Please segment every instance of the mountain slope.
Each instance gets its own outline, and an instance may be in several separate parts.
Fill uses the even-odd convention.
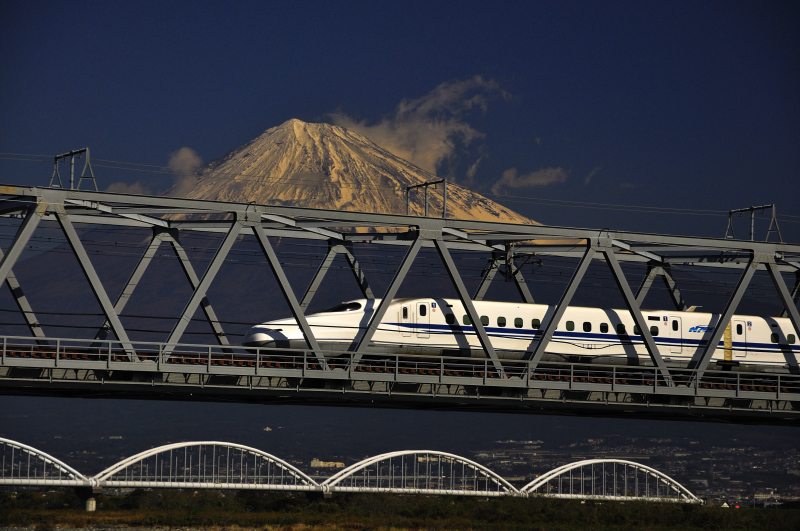
[[[198,181],[186,194],[186,198],[258,203],[395,214],[406,214],[405,187],[435,179],[434,175],[396,156],[359,134],[343,128],[326,124],[312,124],[293,119],[270,129],[245,145],[210,163],[205,167]],[[534,222],[466,188],[448,183],[448,218],[453,218],[530,224]],[[439,217],[442,212],[442,184],[429,190],[429,215]],[[422,215],[424,211],[424,189],[412,191],[411,214]]]

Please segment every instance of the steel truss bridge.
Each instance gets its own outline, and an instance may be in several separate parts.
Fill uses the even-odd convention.
[[[225,442],[207,441],[170,444],[142,452],[121,461],[90,477],[82,474],[65,463],[37,449],[12,440],[0,438],[2,461],[1,486],[48,487],[75,487],[83,499],[87,510],[95,510],[94,495],[105,489],[154,488],[290,491],[324,493],[380,493],[452,495],[489,497],[510,496],[540,496],[567,498],[702,503],[689,490],[665,474],[639,463],[621,460],[584,460],[559,467],[537,478],[519,489],[491,470],[471,460],[452,454],[428,450],[411,450],[386,453],[362,460],[321,481],[317,481],[286,461],[255,448]]]
[[[6,282],[30,331],[30,337],[1,336],[0,394],[290,403],[570,414],[797,424],[800,417],[800,366],[790,348],[785,351],[787,373],[768,373],[711,361],[725,329],[756,272],[767,273],[788,317],[800,337],[797,300],[800,289],[800,245],[529,225],[523,225],[129,195],[85,191],[0,185],[0,214],[17,227],[16,235],[0,260],[0,282]],[[422,248],[435,249],[475,329],[484,353],[484,359],[377,355],[369,351],[371,338]],[[307,349],[258,349],[255,353],[230,344],[206,293],[239,237],[256,241],[307,344]],[[43,219],[59,226],[107,320],[92,340],[47,336],[12,269]],[[573,360],[555,362],[544,354],[590,264],[606,264],[639,330],[650,361],[638,366],[591,364]],[[678,311],[687,307],[669,268],[678,265],[741,271],[714,331],[699,346],[687,367],[669,367],[654,341],[640,307],[654,281],[662,279]],[[526,304],[535,301],[517,261],[568,256],[579,262],[557,305],[551,307],[521,362],[500,360],[472,301],[482,299],[498,270],[513,281]],[[123,323],[125,306],[163,243],[173,248],[193,291],[165,341],[145,344],[131,340]],[[303,314],[339,253],[345,256],[364,298],[381,300],[347,352],[327,352],[320,347]],[[121,292],[113,299],[104,286],[76,228],[115,230],[146,229],[153,235]],[[303,295],[292,289],[270,238],[327,242],[328,251]],[[376,297],[358,260],[358,249],[377,244],[406,250],[383,297]],[[180,242],[180,234],[219,233],[222,241],[204,272],[198,275]],[[492,260],[475,294],[469,294],[451,252],[484,254]],[[199,309],[213,328],[218,345],[181,343],[185,330]],[[635,293],[621,267],[646,269],[643,282]],[[795,276],[791,292],[783,277]]]

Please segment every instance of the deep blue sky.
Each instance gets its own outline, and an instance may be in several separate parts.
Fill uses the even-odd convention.
[[[164,166],[173,151],[187,145],[208,162],[290,118],[329,122],[329,113],[340,112],[371,125],[392,118],[400,101],[423,98],[442,83],[468,82],[478,76],[499,88],[475,91],[486,100],[486,108],[435,115],[465,124],[485,135],[467,144],[460,142],[440,171],[464,182],[469,166],[482,156],[472,187],[487,194],[504,172],[514,167],[520,176],[548,168],[560,168],[567,180],[549,185],[506,189],[506,195],[545,199],[722,211],[754,204],[777,202],[779,214],[800,216],[796,206],[800,180],[800,6],[797,2],[421,2],[417,3],[263,2],[246,3],[50,2],[3,3],[0,19],[0,152],[50,155],[89,145],[94,158]],[[725,217],[636,213],[513,202],[507,196],[499,201],[539,221],[554,224],[722,236]],[[0,161],[0,182],[46,185],[52,168],[46,163]],[[116,181],[141,183],[155,192],[169,184],[165,175],[98,169],[102,188]],[[781,219],[786,239],[800,242],[800,217]]]

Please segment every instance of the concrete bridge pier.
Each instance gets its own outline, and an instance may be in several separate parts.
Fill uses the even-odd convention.
[[[81,501],[84,510],[90,512],[96,511],[96,500],[95,496],[102,493],[102,488],[96,487],[76,487],[75,492]]]

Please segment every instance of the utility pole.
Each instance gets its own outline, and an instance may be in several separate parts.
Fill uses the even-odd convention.
[[[65,162],[69,157],[70,161],[70,171],[69,190],[75,190],[79,189],[84,179],[93,181],[95,191],[98,191],[97,184],[90,161],[90,152],[88,147],[85,148],[71,151],[54,157],[54,171],[49,186],[54,188],[54,184],[57,180],[57,188],[64,188],[58,168],[58,163],[61,161]],[[81,160],[85,153],[85,163],[77,184],[75,186],[75,159]]]
[[[405,192],[406,192],[407,208],[407,215],[410,215],[410,190],[422,187],[425,187],[425,193],[424,216],[428,217],[429,194],[428,191],[429,186],[434,186],[435,189],[437,183],[444,183],[443,218],[446,217],[446,197],[447,199],[446,190],[446,179],[438,179],[440,180],[429,181],[420,184],[407,186]]]
[[[775,204],[768,204],[770,205],[755,206],[739,209],[730,210],[728,225],[725,236],[726,239],[735,239],[735,236],[732,221],[733,214],[737,213],[742,214],[748,212],[750,213],[750,241],[755,241],[755,213],[758,211],[764,211],[770,208],[772,214],[770,224],[765,241],[769,241],[771,233],[776,232],[780,243],[783,243],[782,236],[780,232],[776,215],[776,208]]]

